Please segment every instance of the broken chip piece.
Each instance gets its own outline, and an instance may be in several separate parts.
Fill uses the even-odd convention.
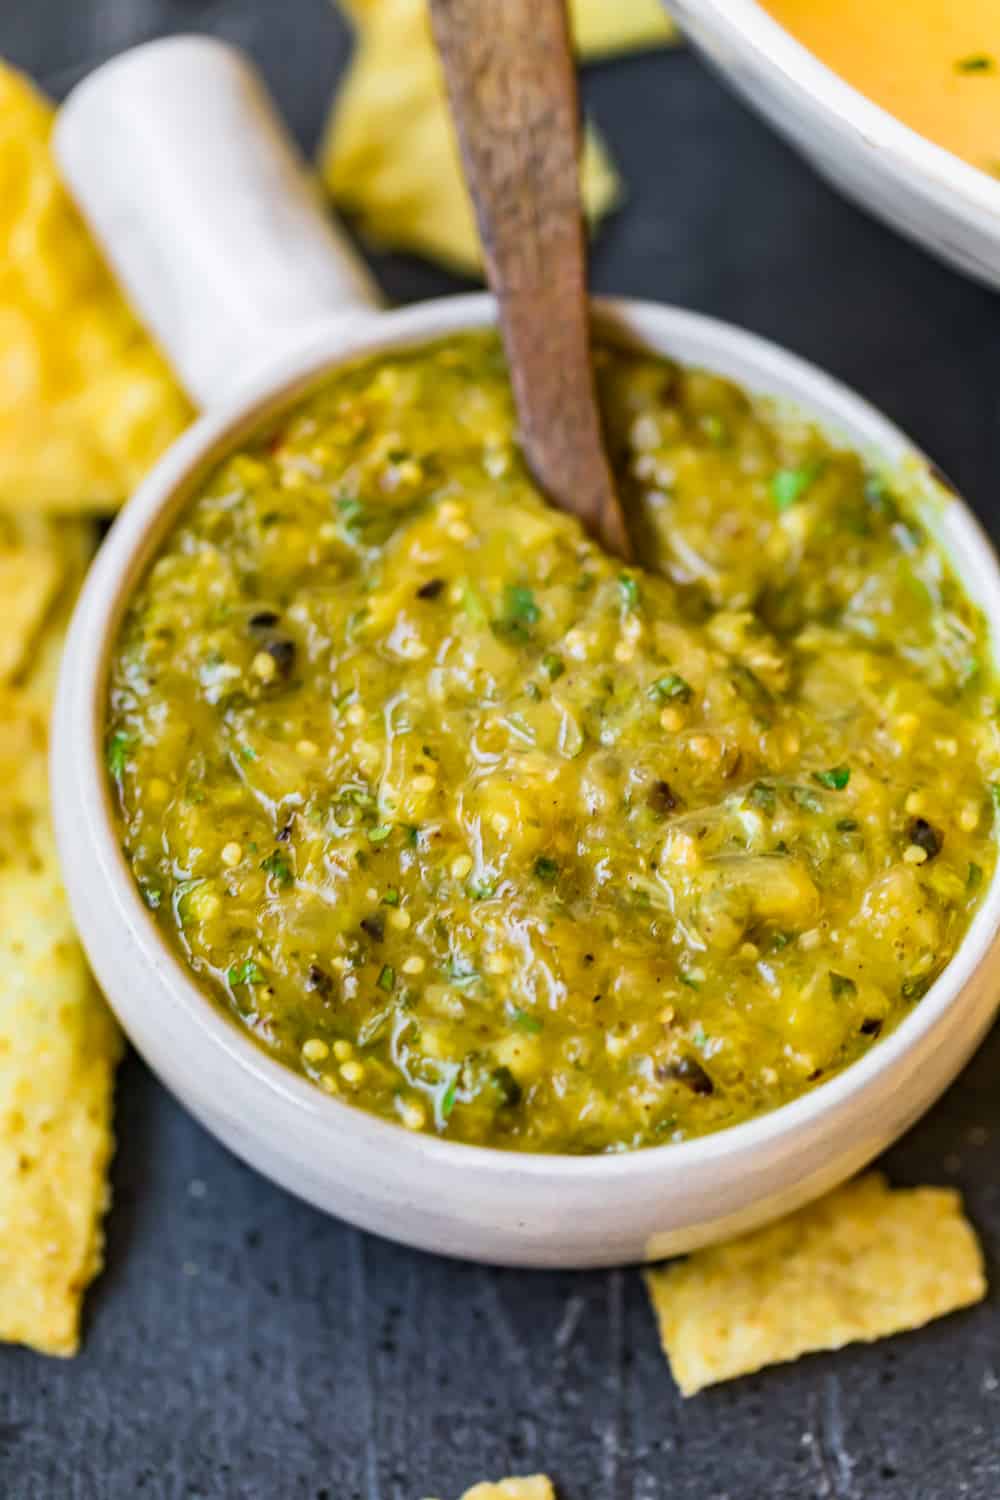
[[[918,1326],[985,1297],[986,1287],[982,1253],[975,1232],[963,1215],[960,1195],[950,1188],[891,1189],[881,1173],[872,1172],[774,1224],[730,1242],[698,1251],[683,1261],[645,1273],[664,1348],[681,1393],[687,1397],[707,1386],[815,1351],[836,1349],[854,1341],[871,1341]]]

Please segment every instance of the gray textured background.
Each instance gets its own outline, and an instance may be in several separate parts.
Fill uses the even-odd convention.
[[[188,1119],[132,1057],[121,1071],[108,1268],[89,1298],[84,1353],[66,1365],[19,1350],[0,1350],[0,1498],[7,1500],[415,1500],[432,1493],[450,1500],[477,1478],[547,1468],[565,1500],[993,1500],[1000,1498],[1000,1306],[996,1301],[900,1339],[778,1369],[681,1403],[663,1363],[637,1274],[527,1274],[470,1267],[406,1251],[320,1216],[244,1168]],[[587,71],[585,99],[612,142],[630,189],[629,203],[599,241],[592,278],[599,289],[681,302],[773,336],[848,380],[910,430],[953,476],[998,536],[1000,299],[957,278],[842,203],[710,78],[688,53],[638,58]],[[100,58],[171,29],[211,30],[251,49],[305,145],[312,146],[349,45],[344,25],[319,0],[0,0],[0,50],[60,95]],[[993,1279],[1000,1282],[1000,1184],[997,1179],[999,1031],[946,1099],[887,1159],[895,1182],[960,1184],[985,1241]],[[374,264],[389,296],[405,302],[458,284],[418,262],[382,257]]]

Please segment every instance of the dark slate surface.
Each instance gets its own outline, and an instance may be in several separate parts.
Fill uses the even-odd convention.
[[[416,1500],[429,1493],[450,1499],[480,1477],[547,1468],[566,1500],[993,1500],[1000,1496],[1000,1306],[995,1293],[987,1305],[889,1343],[809,1359],[681,1403],[664,1368],[637,1273],[529,1274],[475,1268],[406,1251],[320,1216],[243,1167],[192,1123],[132,1057],[121,1071],[108,1268],[89,1299],[84,1353],[67,1365],[18,1350],[0,1350],[0,1496],[7,1500]],[[586,101],[612,141],[631,189],[628,205],[602,237],[594,262],[596,287],[703,308],[773,336],[844,377],[909,429],[953,476],[999,536],[996,472],[1000,441],[1000,303],[843,204],[685,54],[651,56],[587,71]],[[98,59],[162,31],[206,29],[248,46],[262,65],[305,145],[315,142],[329,88],[346,61],[347,33],[322,0],[2,0],[0,49],[61,94]],[[1000,1183],[998,1177],[1000,1031],[942,1103],[887,1159],[894,1181],[958,1183],[984,1238],[993,1278],[1000,1284]],[[386,290],[399,301],[440,293],[456,283],[419,263],[382,257],[376,264]]]

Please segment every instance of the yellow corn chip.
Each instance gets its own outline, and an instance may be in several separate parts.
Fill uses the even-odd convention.
[[[960,1195],[952,1189],[890,1189],[881,1173],[869,1173],[779,1222],[731,1242],[697,1252],[686,1260],[645,1274],[663,1345],[682,1395],[689,1396],[709,1385],[820,1350],[836,1349],[855,1341],[867,1342],[913,1328],[985,1297],[986,1287],[982,1255],[974,1230],[963,1216]]]
[[[355,216],[362,234],[379,245],[419,252],[467,274],[477,274],[482,262],[474,212],[465,183],[437,57],[431,37],[425,0],[350,0],[350,12],[359,23],[357,51],[337,98],[321,152],[321,171],[336,203]],[[617,203],[621,187],[605,148],[594,131],[586,131],[582,164],[583,198],[592,223]]]
[[[461,1500],[555,1500],[552,1484],[545,1475],[536,1475],[531,1477],[508,1478],[495,1483],[484,1482],[476,1485],[465,1493]]]
[[[676,29],[661,0],[570,0],[570,10],[577,51],[583,61],[612,56],[636,50],[671,44],[677,40]]]
[[[110,1119],[113,1069],[120,1050],[119,1032],[89,973],[75,936],[61,884],[48,808],[46,721],[66,619],[93,539],[90,525],[25,517],[25,529],[35,531],[34,552],[43,553],[41,534],[47,531],[62,585],[61,596],[35,643],[22,687],[0,689],[0,774],[6,791],[0,819],[0,1339],[24,1342],[43,1352],[64,1355],[76,1352],[82,1292],[100,1267],[103,1241],[101,1222],[107,1201],[106,1170],[112,1147]]]
[[[0,508],[72,512],[114,509],[125,499],[157,457],[190,420],[190,409],[163,361],[132,315],[57,177],[49,146],[53,110],[24,77],[0,62]]]

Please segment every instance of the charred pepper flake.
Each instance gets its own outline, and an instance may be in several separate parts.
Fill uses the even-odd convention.
[[[284,682],[290,678],[295,666],[296,656],[296,647],[294,641],[286,637],[281,637],[265,642],[263,649],[274,662],[277,670],[277,674]]]
[[[359,925],[366,934],[375,941],[383,941],[385,933],[384,918],[380,913],[362,918]]]
[[[432,601],[440,597],[445,587],[445,581],[440,578],[432,578],[419,587],[416,591],[416,597],[423,600]]]
[[[883,1028],[883,1020],[876,1018],[865,1018],[862,1022],[859,1029],[861,1034],[870,1037],[875,1037],[879,1036]]]
[[[666,780],[656,780],[650,787],[647,793],[647,805],[652,812],[661,818],[667,816],[679,808],[680,802]]]
[[[521,1103],[523,1095],[522,1087],[508,1066],[502,1065],[493,1070],[491,1077],[501,1097],[501,1103],[507,1107],[515,1107]]]
[[[318,965],[314,963],[309,966],[306,981],[306,989],[318,994],[324,999],[329,997],[333,988],[333,982],[330,976]]]
[[[280,616],[277,612],[270,610],[260,610],[250,616],[248,623],[249,628],[252,633],[270,630],[277,626],[280,620]]]
[[[714,1093],[714,1083],[699,1061],[687,1054],[681,1057],[666,1064],[659,1065],[656,1069],[656,1076],[662,1081],[674,1081],[682,1084],[697,1095],[706,1096]]]
[[[909,844],[923,850],[928,861],[934,858],[940,852],[943,842],[943,835],[925,819],[920,817],[914,819],[908,824],[906,836]]]

